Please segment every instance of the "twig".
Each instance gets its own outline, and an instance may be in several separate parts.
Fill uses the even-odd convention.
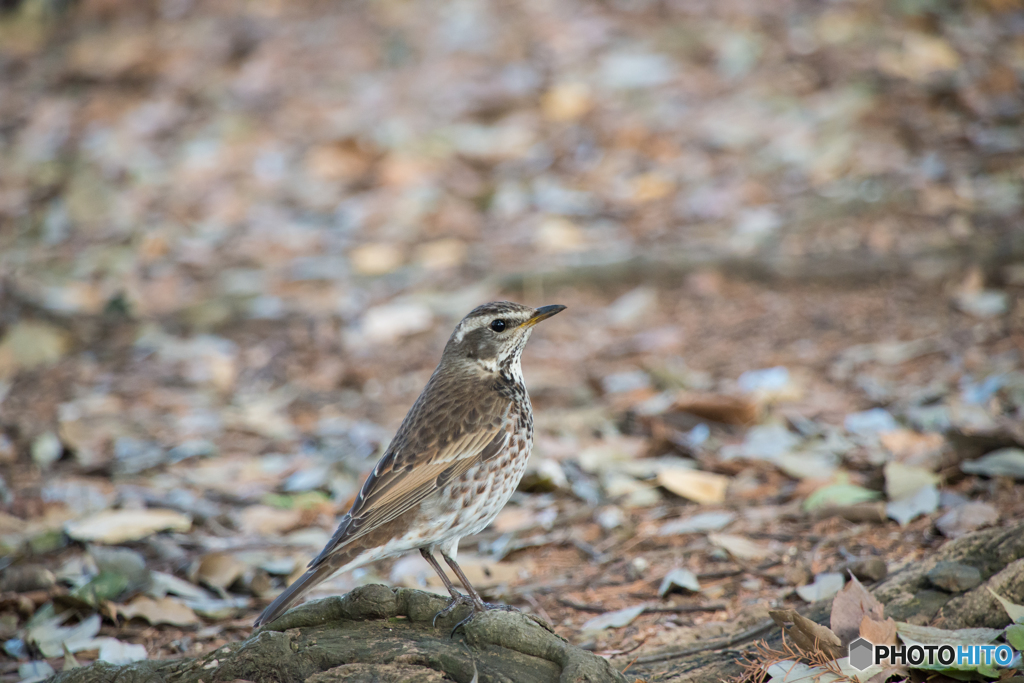
[[[645,609],[645,613],[689,613],[702,612],[719,611],[727,609],[728,605],[724,603],[712,603],[704,605],[689,605],[649,607]]]
[[[736,564],[740,566],[744,573],[748,573],[765,579],[774,584],[781,584],[780,578],[767,573],[767,570],[782,563],[778,560],[770,560],[759,565],[755,566],[750,565],[743,561],[736,559]]]
[[[711,650],[719,650],[728,648],[757,636],[775,626],[774,622],[770,619],[761,622],[746,630],[723,639],[717,640],[671,652],[656,654],[638,658],[635,662],[642,664],[660,662],[700,653]]]
[[[624,669],[622,669],[621,673],[625,673],[637,660],[639,656],[638,657],[634,657],[634,659],[629,662]]]
[[[603,564],[608,558],[608,554],[599,551],[591,545],[579,539],[574,538],[569,542],[577,549],[589,557],[590,559],[599,564]]]
[[[649,635],[638,642],[628,649],[595,652],[598,656],[605,657],[613,657],[620,656],[631,653],[638,649],[651,637]]]
[[[542,618],[550,624],[554,624],[554,623],[550,616],[543,608],[532,594],[528,592],[522,594],[523,599],[530,604],[534,611]]]
[[[731,569],[705,572],[700,573],[696,575],[699,580],[711,580],[723,578],[728,578],[742,574],[746,571],[740,567],[735,569]]]
[[[644,613],[682,613],[705,612],[717,611],[727,609],[727,605],[723,603],[714,603],[706,605],[689,605],[667,606],[649,605],[645,606]],[[558,603],[564,606],[580,611],[603,613],[614,611],[612,609],[599,605],[579,603],[566,598],[558,598]]]
[[[509,587],[507,593],[512,596],[520,596],[525,593],[534,593],[545,594],[572,587],[580,588],[581,586],[578,580],[567,578],[540,582]]]

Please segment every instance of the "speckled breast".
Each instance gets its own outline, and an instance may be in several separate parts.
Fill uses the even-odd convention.
[[[511,437],[508,447],[493,459],[469,470],[445,489],[442,494],[449,504],[448,524],[450,529],[443,536],[450,538],[459,538],[482,531],[497,515],[507,502],[522,478],[532,445],[532,430],[521,429]]]

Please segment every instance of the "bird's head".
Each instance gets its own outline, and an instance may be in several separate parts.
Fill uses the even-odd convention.
[[[468,363],[469,367],[492,373],[498,372],[503,369],[514,370],[518,375],[518,365],[522,351],[535,325],[565,309],[563,305],[552,305],[534,308],[511,302],[502,301],[484,304],[471,311],[456,327],[445,348],[442,362],[455,363]]]

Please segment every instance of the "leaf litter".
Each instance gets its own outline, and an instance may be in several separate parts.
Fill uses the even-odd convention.
[[[429,374],[456,318],[487,298],[564,300],[575,318],[538,333],[524,360],[537,415],[536,469],[510,504],[502,524],[462,542],[492,597],[540,605],[567,638],[609,650],[678,646],[688,628],[705,628],[829,594],[844,566],[875,560],[894,567],[926,557],[940,540],[1021,518],[1024,508],[1009,482],[1019,478],[1024,375],[1019,350],[1019,253],[994,270],[957,265],[957,255],[1013,243],[998,232],[1020,215],[1019,143],[1010,127],[1017,95],[999,85],[1014,44],[999,2],[935,10],[775,6],[749,10],[602,7],[541,18],[490,6],[437,33],[446,5],[395,13],[382,6],[294,7],[274,18],[245,12],[246,25],[204,6],[131,20],[128,4],[114,2],[109,12],[83,2],[61,32],[45,19],[0,48],[11,73],[0,94],[10,125],[0,152],[0,223],[21,226],[0,236],[0,415],[0,546],[15,568],[36,563],[53,580],[8,587],[0,613],[24,678],[71,664],[56,642],[84,624],[132,643],[76,651],[76,661],[168,656],[186,636],[211,649],[248,635],[235,621],[249,619],[318,550]],[[166,63],[130,43],[114,62],[99,48],[128,21],[138,36],[183,35]],[[328,57],[306,33],[309,16],[328,35],[354,25],[370,27]],[[324,595],[367,581],[420,581],[386,564],[324,585]],[[591,615],[560,603],[545,585],[579,604],[626,614],[583,636]],[[891,639],[891,623],[867,614],[842,630]],[[25,640],[32,622],[49,659],[33,661]],[[203,92],[231,94],[200,100],[180,95],[181,73]],[[240,30],[247,48],[229,56],[218,46]],[[508,47],[522,39],[552,48],[523,53]],[[867,262],[896,274],[862,279]],[[144,641],[135,630],[140,621],[158,622]],[[101,546],[134,553],[101,559]],[[0,16],[1,29],[26,16]],[[54,604],[75,611],[60,622]]]

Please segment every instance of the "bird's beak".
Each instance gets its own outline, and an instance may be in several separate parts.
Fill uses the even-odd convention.
[[[549,305],[538,308],[531,317],[521,324],[521,327],[529,328],[544,320],[550,318],[566,308],[564,305]]]

